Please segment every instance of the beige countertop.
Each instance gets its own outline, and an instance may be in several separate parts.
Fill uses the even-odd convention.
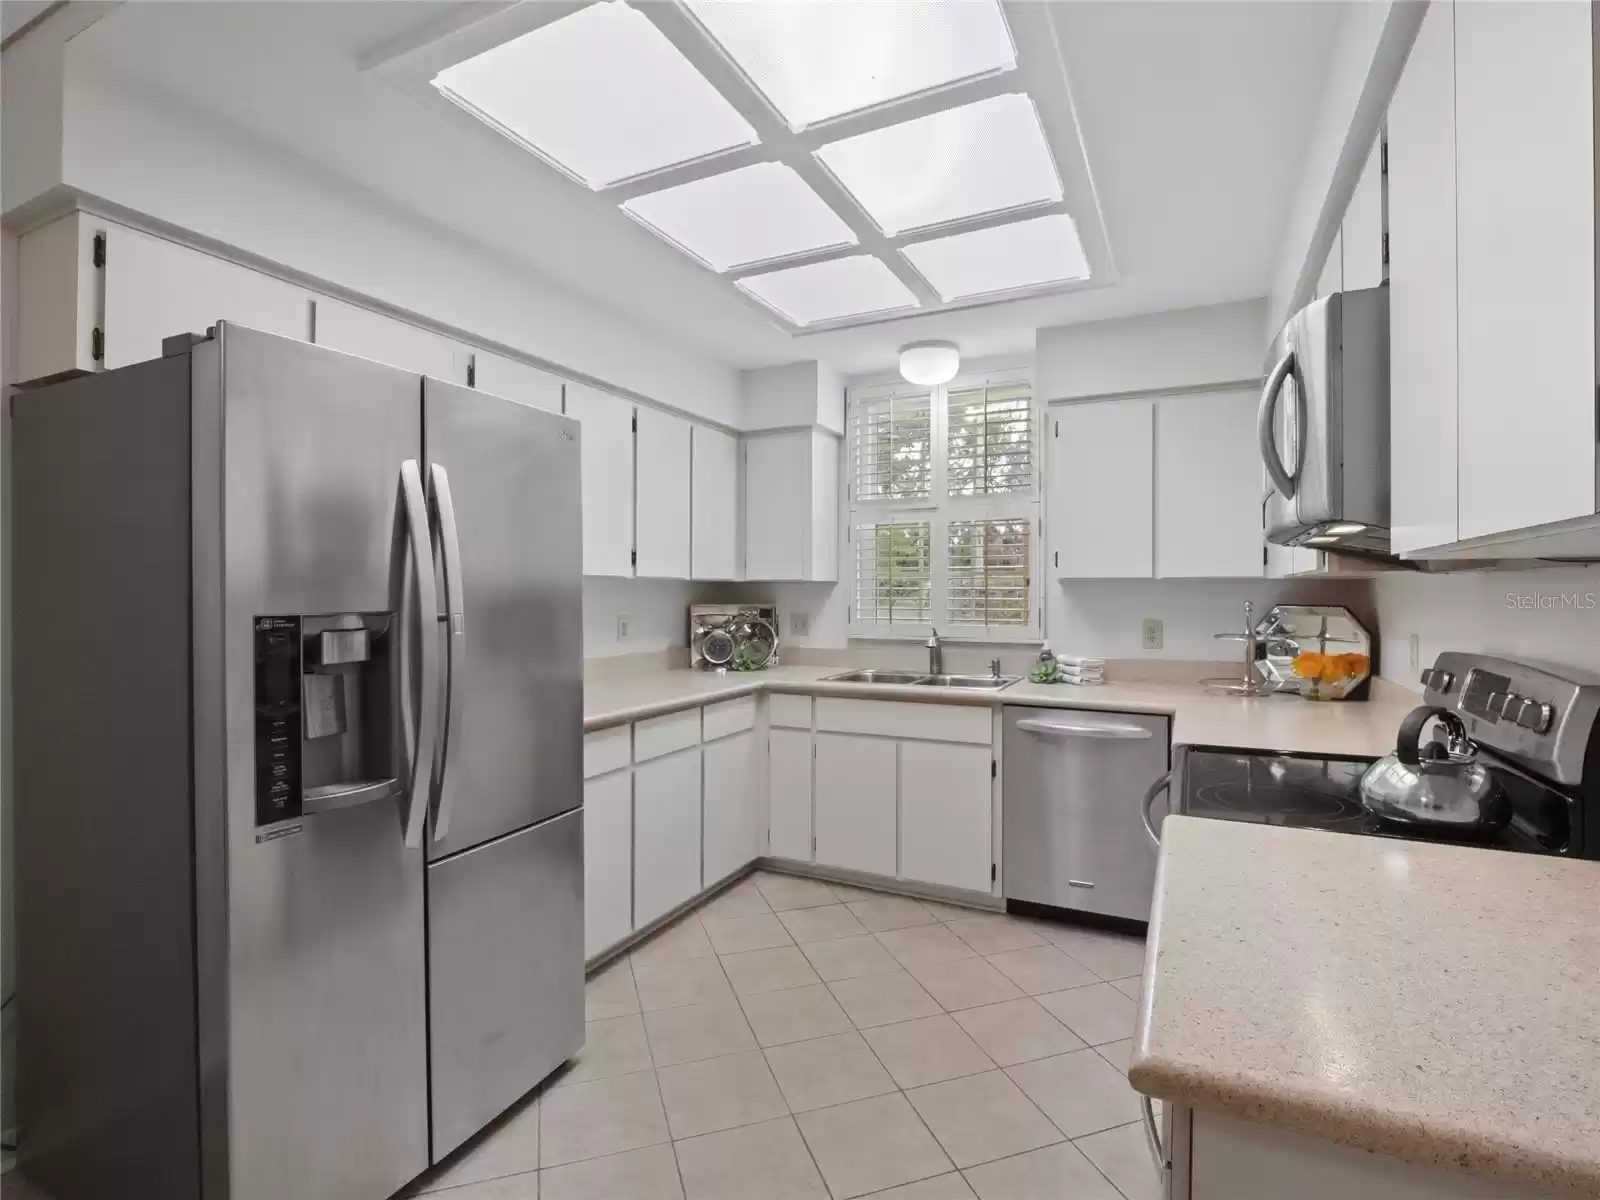
[[[1146,1094],[1425,1164],[1460,1169],[1556,1195],[1600,1196],[1600,923],[1595,920],[1600,863],[1206,819],[1171,817],[1165,821],[1146,972],[1129,1078]]]
[[[1173,743],[1270,749],[1339,755],[1381,755],[1391,751],[1400,720],[1421,698],[1405,689],[1374,680],[1372,699],[1362,702],[1309,702],[1290,695],[1248,700],[1210,695],[1194,684],[1114,682],[1092,687],[1034,684],[1025,680],[993,693],[931,689],[925,687],[821,682],[824,677],[848,669],[840,666],[785,665],[760,672],[717,674],[687,669],[651,669],[585,683],[585,730],[591,730],[761,690],[966,704],[1042,706],[1169,714],[1173,718]]]

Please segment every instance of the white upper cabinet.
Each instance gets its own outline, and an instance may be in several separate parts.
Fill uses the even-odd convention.
[[[304,290],[283,281],[184,246],[123,227],[106,224],[104,364],[108,369],[160,357],[162,339],[175,334],[202,333],[220,319],[302,340],[309,336],[311,299]]]
[[[635,535],[637,554],[635,573],[641,577],[688,579],[690,575],[691,427],[686,420],[643,406],[636,408]]]
[[[1158,577],[1257,577],[1263,574],[1260,467],[1256,447],[1257,393],[1242,391],[1185,394],[1161,398],[1156,402],[1155,423],[1156,455],[1155,572]]]
[[[631,576],[634,541],[633,402],[576,382],[566,385],[566,413],[580,422],[584,575]]]
[[[1390,241],[1391,545],[1397,554],[1457,540],[1457,308],[1454,5],[1446,0],[1430,3],[1388,109],[1388,214]]]
[[[736,437],[705,426],[694,426],[692,433],[691,550],[691,577],[698,580],[724,580],[740,578],[739,505],[739,442]]]
[[[1357,290],[1376,287],[1383,282],[1383,192],[1382,141],[1381,137],[1372,148],[1344,217],[1339,243],[1342,266],[1342,290]]]
[[[1463,540],[1592,514],[1596,511],[1594,41],[1589,3],[1473,3],[1455,5],[1456,189],[1457,227],[1459,537]],[[1413,453],[1395,453],[1396,464],[1408,464]]]
[[[792,580],[837,581],[838,571],[839,438],[820,432],[810,430],[745,436],[745,578],[753,580]]]
[[[473,353],[474,371],[474,385],[477,389],[553,413],[563,413],[563,380],[558,376],[518,361],[488,351],[478,350]]]
[[[1147,578],[1153,575],[1154,404],[1146,399],[1090,402],[1051,406],[1048,423],[1048,533],[1053,573],[1060,578]]]
[[[315,302],[314,340],[321,345],[445,381],[466,384],[469,352],[465,346],[403,321],[333,299],[319,298]]]

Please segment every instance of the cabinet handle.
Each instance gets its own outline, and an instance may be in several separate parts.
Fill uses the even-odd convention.
[[[1171,1169],[1171,1159],[1166,1150],[1162,1147],[1160,1133],[1155,1115],[1153,1102],[1150,1097],[1141,1095],[1140,1099],[1144,1126],[1149,1148],[1158,1171],[1164,1175]]]

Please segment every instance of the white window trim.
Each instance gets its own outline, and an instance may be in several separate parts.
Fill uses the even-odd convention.
[[[841,504],[846,526],[841,565],[848,588],[847,636],[851,639],[893,641],[926,640],[937,627],[942,641],[953,643],[1039,643],[1044,637],[1044,592],[1041,575],[1044,565],[1042,429],[1046,411],[1035,389],[1030,395],[1032,441],[1030,489],[1025,493],[971,497],[948,497],[945,454],[949,392],[975,387],[1033,382],[1030,369],[1019,367],[962,372],[946,384],[931,387],[930,436],[932,440],[931,499],[855,501],[854,497],[853,405],[907,390],[904,381],[847,388],[845,422],[845,470],[841,472]],[[944,626],[939,621],[891,626],[858,620],[855,529],[860,524],[901,520],[927,520],[930,525],[930,610],[936,615],[947,611],[947,565],[948,525],[953,521],[1023,518],[1030,520],[1032,537],[1028,598],[1031,620],[1027,626]]]

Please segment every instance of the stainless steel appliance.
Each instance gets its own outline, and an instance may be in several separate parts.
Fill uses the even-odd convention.
[[[689,609],[690,666],[699,669],[760,669],[778,663],[779,615],[774,605],[728,604],[694,604]]]
[[[1170,726],[1166,716],[1069,709],[1008,707],[1004,709],[1003,892],[1010,906],[1038,905],[1135,923],[1148,922],[1157,858],[1142,829],[1138,802],[1146,784],[1168,771]]]
[[[165,358],[20,394],[14,400],[15,665],[18,901],[26,1171],[58,1199],[159,1195],[165,1200],[380,1200],[441,1159],[578,1050],[583,1040],[580,585],[578,426],[564,417],[292,340],[221,323],[205,338],[169,339]]]
[[[1428,826],[1386,819],[1370,811],[1362,799],[1361,781],[1375,760],[1205,746],[1179,747],[1172,771],[1147,792],[1145,807],[1149,844],[1158,843],[1155,809],[1165,794],[1169,808],[1189,815],[1424,840],[1600,860],[1600,676],[1570,668],[1524,663],[1480,654],[1443,653],[1423,675],[1426,703],[1452,712],[1461,724],[1476,763],[1484,767],[1508,804],[1504,819],[1462,827]]]
[[[1266,535],[1270,542],[1388,555],[1390,504],[1388,293],[1387,286],[1332,294],[1316,301],[1289,318],[1272,345],[1258,421],[1259,443],[1269,483],[1266,505]]]

